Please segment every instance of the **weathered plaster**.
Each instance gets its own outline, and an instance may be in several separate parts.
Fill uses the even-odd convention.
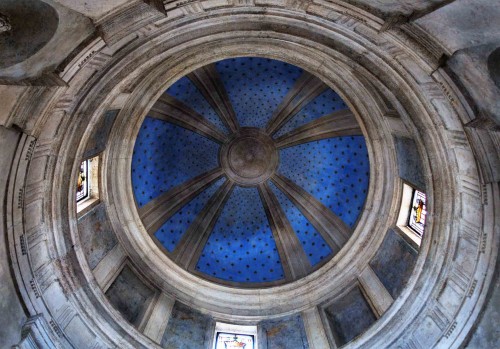
[[[399,175],[403,179],[409,182],[414,186],[425,191],[426,186],[424,173],[422,166],[422,160],[415,141],[411,138],[399,137],[394,137],[398,162]]]
[[[262,321],[259,325],[262,331],[262,335],[259,339],[259,348],[266,349],[295,348],[293,349],[309,349],[309,347],[303,322],[301,315],[295,315],[285,318],[266,321]]]
[[[153,295],[153,291],[139,279],[129,266],[125,266],[121,272],[106,292],[106,295],[113,306],[123,314],[124,318],[131,323],[136,325],[141,321],[141,317],[144,313],[149,301]]]
[[[180,303],[176,302],[173,307],[170,319],[163,337],[161,341],[162,348],[167,349],[205,349],[213,334],[207,331],[215,326],[215,321],[208,316],[204,315],[199,312]]]
[[[413,270],[418,253],[407,241],[391,228],[386,235],[382,244],[374,257],[370,262],[371,267],[389,292],[393,298],[397,298],[405,286]]]
[[[78,223],[81,239],[82,247],[86,255],[90,268],[94,269],[102,259],[117,243],[116,237],[109,223],[109,219],[106,213],[104,204],[101,203],[79,219]]]
[[[376,321],[376,317],[358,286],[356,286],[345,295],[336,300],[325,308],[326,316],[330,324],[330,328],[333,333],[333,337],[337,346],[342,346],[349,342],[362,333]]]

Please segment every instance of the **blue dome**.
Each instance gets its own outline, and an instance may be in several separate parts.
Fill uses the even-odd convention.
[[[215,282],[240,287],[265,287],[292,281],[311,273],[333,257],[350,237],[363,208],[369,184],[369,161],[365,140],[355,118],[338,94],[314,76],[293,65],[270,59],[247,57],[223,60],[199,69],[177,81],[160,98],[143,122],[137,137],[132,160],[132,182],[137,206],[145,227],[161,249],[182,267],[197,275]]]

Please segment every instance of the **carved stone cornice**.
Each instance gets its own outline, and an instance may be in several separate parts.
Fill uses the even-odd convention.
[[[9,250],[18,287],[30,314],[45,313],[54,333],[69,348],[71,342],[85,343],[96,348],[114,347],[147,348],[158,346],[112,310],[88,266],[80,246],[75,205],[68,195],[75,186],[77,166],[93,126],[112,102],[127,87],[130,96],[117,117],[103,163],[103,199],[122,246],[141,273],[159,289],[190,305],[227,321],[248,322],[305,311],[342,292],[341,285],[351,285],[370,260],[387,230],[395,221],[401,197],[401,182],[397,176],[394,144],[375,90],[367,85],[360,76],[375,82],[387,96],[396,101],[394,108],[404,110],[401,119],[424,158],[423,169],[427,181],[431,215],[414,273],[403,292],[385,312],[384,317],[345,348],[382,348],[388,345],[417,348],[443,347],[459,348],[479,315],[492,279],[498,251],[499,185],[482,182],[475,158],[494,156],[468,141],[464,134],[464,120],[471,120],[460,107],[462,100],[450,81],[439,79],[447,73],[433,69],[435,61],[414,52],[422,49],[417,41],[404,40],[397,31],[379,32],[382,21],[337,1],[311,4],[307,13],[282,8],[270,2],[261,3],[258,11],[249,4],[238,6],[193,2],[176,5],[155,31],[127,44],[107,58],[106,64],[90,72],[77,68],[78,59],[67,67],[73,70],[68,95],[55,96],[69,114],[56,113],[58,101],[23,98],[18,103],[35,105],[31,108],[40,121],[37,125],[38,145],[24,138],[9,176],[7,223]],[[372,177],[364,211],[350,240],[335,257],[312,275],[289,284],[263,289],[244,290],[212,284],[181,269],[153,244],[140,221],[131,190],[130,162],[135,136],[147,112],[169,84],[206,63],[242,55],[252,55],[284,60],[314,73],[341,95],[358,119],[367,139]],[[123,34],[133,34],[137,28],[123,24]],[[310,323],[318,323],[316,314],[309,314]],[[198,13],[183,11],[188,5]]]

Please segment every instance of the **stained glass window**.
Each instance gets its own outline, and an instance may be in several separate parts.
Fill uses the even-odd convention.
[[[412,203],[410,207],[410,212],[408,226],[416,233],[421,237],[423,236],[425,226],[427,210],[426,209],[426,195],[422,191],[414,190],[412,199]]]
[[[89,178],[88,174],[89,160],[86,160],[81,163],[78,175],[77,187],[76,194],[76,199],[78,203],[88,197],[89,193]]]
[[[254,349],[254,337],[253,335],[218,332],[217,332],[215,349],[242,349],[240,348],[249,349]]]

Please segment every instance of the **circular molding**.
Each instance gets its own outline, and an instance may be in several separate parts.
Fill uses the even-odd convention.
[[[390,224],[390,220],[382,222],[376,218],[380,213],[395,220],[396,212],[390,210],[394,200],[398,201],[392,190],[396,176],[394,160],[383,148],[391,146],[383,140],[391,138],[382,134],[388,130],[382,122],[382,117],[373,106],[376,102],[342,62],[330,58],[328,67],[320,76],[314,71],[320,58],[326,66],[325,56],[309,47],[298,47],[288,48],[284,45],[276,46],[277,42],[270,39],[256,39],[242,46],[238,39],[221,42],[198,43],[196,50],[190,49],[189,59],[182,58],[182,63],[190,67],[176,75],[161,65],[137,86],[126,105],[119,115],[111,136],[111,145],[104,167],[113,171],[104,184],[106,199],[113,209],[110,213],[114,227],[133,261],[138,264],[140,269],[164,291],[194,307],[204,309],[219,318],[227,318],[239,321],[255,320],[267,316],[279,316],[300,311],[329,298],[357,280],[359,270],[363,269],[376,251],[365,247],[380,244]],[[242,56],[262,56],[274,59],[280,59],[314,73],[342,96],[362,125],[377,123],[377,127],[370,127],[366,139],[370,162],[370,184],[364,210],[350,239],[341,251],[320,269],[308,276],[282,286],[242,290],[216,284],[199,278],[182,269],[169,259],[151,240],[142,224],[135,208],[130,177],[131,166],[130,161],[135,139],[143,119],[160,94],[172,83],[189,72],[198,68],[201,62],[207,63]],[[380,200],[377,211],[365,209],[374,205],[375,196]],[[352,96],[361,96],[362,103],[353,103]],[[137,108],[139,99],[151,101]],[[311,284],[318,284],[318,290],[311,293]],[[180,62],[171,62],[173,68],[177,70]],[[163,80],[164,83],[153,88],[152,84]],[[119,176],[121,185],[114,185]],[[114,136],[121,137],[122,141],[115,141]],[[184,298],[188,294],[201,296]],[[222,51],[215,51],[213,47],[219,47]],[[281,298],[280,305],[274,301]],[[127,114],[127,122],[122,116]],[[359,116],[362,108],[363,117]],[[225,300],[222,308],[221,299]],[[379,234],[372,233],[379,230]],[[343,80],[341,85],[339,77]]]
[[[222,145],[219,155],[220,163],[222,168],[228,177],[236,183],[242,186],[255,186],[269,179],[275,171],[279,162],[279,155],[274,142],[271,137],[259,129],[255,128],[241,128],[238,133],[232,135],[226,143]]]

